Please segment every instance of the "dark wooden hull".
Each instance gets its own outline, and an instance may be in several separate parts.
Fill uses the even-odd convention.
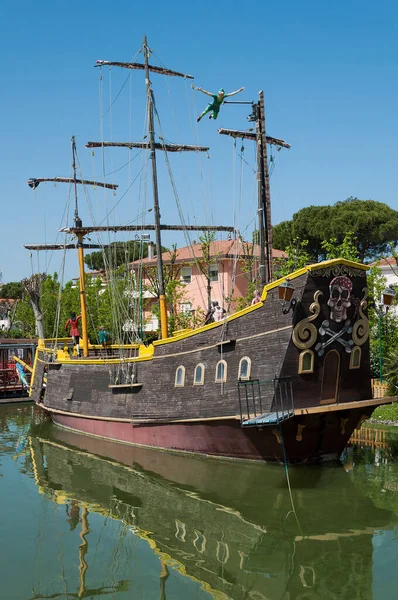
[[[334,460],[338,460],[348,441],[364,414],[363,408],[349,410],[295,417],[278,426],[244,429],[236,419],[198,423],[145,424],[137,426],[128,423],[56,414],[52,413],[52,419],[55,424],[73,430],[98,437],[140,446],[150,447],[173,451],[227,457],[238,459],[260,460],[299,463],[320,462]],[[302,430],[301,439],[297,440],[298,424]],[[372,406],[368,411],[368,416],[373,411]],[[342,418],[345,424],[342,429]]]
[[[185,452],[257,460],[299,462],[312,462],[338,458],[353,431],[362,419],[369,416],[379,402],[372,399],[369,352],[369,326],[366,314],[366,272],[363,266],[338,260],[311,266],[292,275],[295,289],[295,310],[282,310],[275,282],[265,288],[262,303],[230,316],[225,322],[212,324],[190,333],[157,342],[151,347],[131,348],[131,357],[121,356],[122,360],[96,357],[84,361],[65,359],[49,360],[50,353],[39,347],[36,363],[32,398],[50,412],[55,423],[85,433],[132,444]],[[291,411],[289,420],[269,426],[242,426],[249,417],[272,413],[280,408]],[[339,306],[334,296],[342,293],[342,287],[350,295],[344,298],[344,305]],[[241,381],[241,361],[246,361],[248,373],[247,381]],[[220,362],[224,364],[225,381],[217,380]],[[195,379],[198,365],[203,372],[203,382]],[[178,386],[177,375],[182,374]]]

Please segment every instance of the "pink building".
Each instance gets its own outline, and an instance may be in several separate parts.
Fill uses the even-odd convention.
[[[237,311],[237,302],[239,298],[246,296],[250,279],[254,280],[258,272],[260,251],[259,246],[237,240],[221,240],[210,243],[209,254],[211,258],[210,270],[211,300],[217,302],[231,313]],[[166,271],[172,269],[174,278],[178,278],[183,286],[180,302],[175,312],[186,313],[206,314],[208,306],[207,277],[203,272],[206,268],[201,244],[194,245],[176,249],[175,254],[169,252],[163,253],[163,261]],[[129,265],[137,274],[142,267],[143,287],[145,291],[151,288],[151,279],[157,264],[156,257],[149,256],[141,261],[135,261]],[[149,298],[147,293],[143,295],[148,299],[144,303],[144,309],[145,331],[152,331],[158,329],[158,320],[152,313],[151,309],[157,298]],[[285,252],[273,249],[273,261],[283,260],[286,256]],[[228,299],[232,295],[232,300],[228,308]]]

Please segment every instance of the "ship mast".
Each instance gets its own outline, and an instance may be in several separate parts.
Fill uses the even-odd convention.
[[[148,129],[150,145],[150,157],[152,165],[152,176],[153,196],[155,227],[155,234],[157,254],[157,264],[159,288],[160,317],[161,329],[161,338],[166,338],[168,334],[167,327],[167,314],[164,279],[160,225],[160,217],[157,174],[156,156],[155,145],[154,118],[153,113],[153,93],[149,76],[149,68],[148,64],[149,52],[146,35],[144,36],[143,43],[144,62],[148,112]]]
[[[80,298],[82,322],[82,332],[83,354],[84,358],[89,356],[88,343],[87,307],[86,289],[84,264],[83,235],[83,234],[77,234],[77,245],[79,268]],[[75,137],[72,135],[72,163],[74,184],[75,204],[74,223],[76,227],[82,227],[82,222],[79,216],[78,209],[77,181],[76,178],[76,150]]]
[[[66,183],[73,184],[75,201],[74,218],[74,223],[76,232],[77,244],[69,245],[23,245],[28,249],[44,250],[53,249],[64,249],[72,247],[76,247],[78,252],[80,295],[82,330],[83,356],[89,357],[88,340],[88,332],[87,305],[85,283],[84,256],[84,247],[101,249],[103,247],[92,244],[87,245],[83,243],[85,233],[82,229],[82,221],[79,216],[78,207],[78,201],[77,184],[84,184],[93,185],[109,189],[116,190],[118,186],[113,184],[104,183],[88,180],[77,179],[76,158],[76,150],[75,135],[71,137],[72,152],[72,158],[73,178],[30,178],[27,183],[32,189],[36,189],[41,182],[45,182]]]
[[[186,79],[192,79],[194,78],[190,75],[155,66],[149,64],[149,57],[151,52],[147,43],[147,37],[143,36],[143,46],[144,64],[136,63],[126,63],[110,61],[97,61],[97,66],[109,65],[132,69],[140,69],[145,71],[145,77],[148,115],[148,133],[149,143],[135,142],[89,142],[86,146],[90,148],[110,146],[130,147],[149,147],[152,167],[152,182],[156,245],[160,311],[161,335],[162,340],[168,336],[167,313],[162,255],[161,232],[163,228],[161,224],[161,218],[159,206],[159,200],[156,157],[156,150],[171,151],[196,151],[207,152],[210,148],[198,146],[191,146],[179,144],[160,144],[155,141],[154,114],[154,96],[152,88],[152,84],[149,75],[149,71],[164,75],[182,77]]]
[[[267,150],[267,143],[279,147],[291,148],[289,144],[282,140],[266,135],[265,128],[264,93],[260,90],[258,103],[253,104],[253,112],[248,119],[256,122],[256,131],[242,131],[225,129],[221,128],[218,132],[235,138],[248,139],[256,141],[257,167],[258,193],[258,208],[260,259],[259,273],[261,285],[263,286],[272,281],[273,273],[272,244],[271,204]]]
[[[87,142],[86,147],[91,148],[115,146],[129,148],[138,148],[149,149],[152,166],[152,177],[154,212],[155,225],[124,225],[87,227],[83,225],[78,212],[78,203],[77,184],[84,184],[97,186],[115,190],[117,185],[77,179],[76,172],[76,151],[75,138],[72,136],[72,156],[73,178],[32,178],[28,180],[28,184],[33,190],[42,182],[73,183],[75,198],[74,226],[62,228],[61,232],[75,235],[78,243],[60,244],[25,244],[25,248],[31,250],[61,250],[77,248],[78,252],[82,325],[83,355],[88,356],[87,308],[85,284],[84,261],[84,249],[101,249],[108,246],[101,246],[83,243],[84,237],[91,232],[108,231],[155,231],[156,241],[160,307],[161,337],[166,338],[168,334],[163,263],[162,258],[161,230],[222,231],[235,232],[235,228],[231,226],[217,226],[197,225],[193,226],[161,224],[161,218],[159,204],[156,157],[156,150],[171,152],[191,151],[196,152],[207,152],[210,148],[196,145],[176,144],[155,141],[154,115],[154,96],[149,75],[150,71],[162,75],[180,77],[191,80],[194,76],[149,64],[150,49],[147,44],[147,39],[145,35],[143,41],[144,64],[96,60],[96,66],[101,67],[105,65],[145,71],[146,90],[148,113],[148,141],[138,142]]]

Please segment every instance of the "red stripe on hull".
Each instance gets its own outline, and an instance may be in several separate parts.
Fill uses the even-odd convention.
[[[56,414],[51,414],[54,423],[88,434],[127,443],[170,450],[239,458],[262,460],[266,451],[266,457],[272,460],[277,460],[281,457],[279,445],[274,435],[274,441],[257,429],[243,430],[237,420],[206,423],[187,423],[152,425],[133,425],[129,423],[95,420]],[[276,448],[271,448],[270,441]]]
[[[281,432],[280,426],[259,428],[241,428],[240,422],[235,420],[206,422],[139,425],[56,414],[51,415],[54,423],[73,430],[111,440],[137,445],[176,451],[254,460],[284,461],[284,448],[288,462],[310,462],[337,459],[340,455],[363,414],[363,410],[352,410],[344,415],[344,429],[338,412],[314,418],[313,416],[295,417],[284,423]],[[302,432],[301,438],[297,435],[299,430],[299,424]]]

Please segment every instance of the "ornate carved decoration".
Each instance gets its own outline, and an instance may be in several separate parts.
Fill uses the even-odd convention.
[[[317,269],[311,271],[311,275],[315,277],[319,276],[326,277],[346,276],[353,277],[361,277],[365,278],[366,274],[365,270],[352,267],[343,264],[339,264]]]
[[[276,437],[278,443],[281,444],[282,442],[280,433],[279,429],[273,429],[272,432]]]
[[[315,343],[318,334],[317,329],[311,322],[317,318],[321,310],[320,303],[317,301],[322,294],[321,290],[317,290],[314,295],[314,302],[310,305],[309,310],[312,315],[301,320],[295,327],[293,331],[292,338],[293,342],[298,349],[305,350],[311,347]]]
[[[361,415],[359,422],[356,428],[356,429],[360,429],[362,425],[363,422],[369,419],[369,417],[370,416],[362,414],[364,415]]]
[[[341,434],[344,435],[346,433],[345,428],[348,421],[348,418],[341,418],[340,421],[340,426]]]
[[[366,342],[369,336],[369,322],[367,318],[363,312],[367,307],[367,303],[366,299],[368,294],[368,290],[366,287],[362,289],[363,294],[363,298],[360,304],[359,311],[360,318],[356,322],[353,326],[352,338],[356,346],[360,346]]]
[[[301,442],[303,438],[303,429],[307,426],[300,424],[298,424],[297,429],[296,440],[297,442]]]

